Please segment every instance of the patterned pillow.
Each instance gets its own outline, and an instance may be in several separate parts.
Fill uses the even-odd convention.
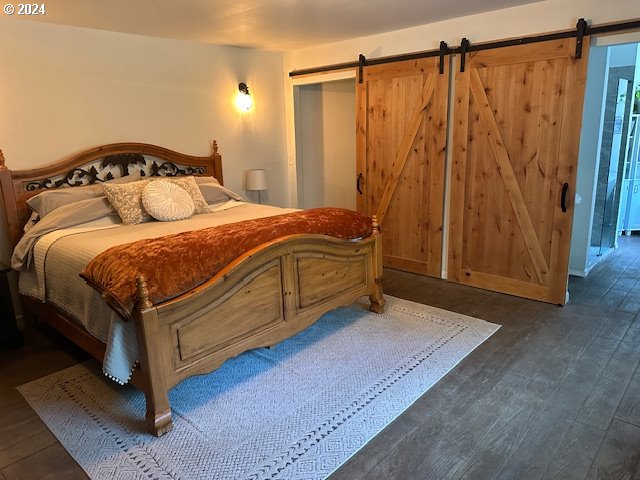
[[[150,180],[161,180],[170,182],[179,186],[185,190],[191,197],[195,206],[195,213],[197,214],[210,212],[209,210],[207,202],[203,196],[200,189],[193,176],[187,176],[183,177],[155,177]]]
[[[27,203],[33,211],[38,213],[40,220],[56,209],[65,205],[78,201],[98,197],[104,195],[103,189],[100,184],[91,184],[93,185],[66,187],[57,188],[43,191],[28,199]],[[142,180],[138,173],[103,182],[106,184],[118,184],[129,183]]]
[[[187,191],[175,182],[161,181],[148,182],[142,193],[142,203],[147,212],[154,218],[161,221],[172,221],[190,218],[194,214],[195,206],[191,197]]]
[[[149,179],[135,182],[122,184],[114,184],[104,183],[102,186],[106,196],[121,218],[124,224],[131,225],[140,223],[151,218],[144,209],[141,196],[144,189],[149,182]]]

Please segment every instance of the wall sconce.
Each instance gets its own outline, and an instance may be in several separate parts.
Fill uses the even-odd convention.
[[[240,111],[245,112],[249,111],[253,105],[253,101],[251,96],[249,92],[248,86],[244,82],[240,82],[238,86],[238,92],[236,96],[236,106]]]
[[[245,188],[248,191],[257,191],[258,195],[259,205],[261,202],[261,197],[260,192],[267,190],[268,187],[266,170],[262,169],[251,169],[246,171]]]

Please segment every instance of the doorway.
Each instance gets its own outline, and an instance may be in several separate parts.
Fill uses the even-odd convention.
[[[356,91],[355,78],[338,80],[295,86],[294,93],[296,156],[297,160],[296,167],[299,208],[336,207],[356,209],[356,172],[355,107]]]
[[[639,65],[640,47],[638,42],[595,46],[591,48],[585,95],[585,101],[578,167],[576,206],[571,247],[570,274],[585,277],[593,267],[617,248],[620,234],[633,232],[636,211],[640,216],[640,202],[635,206],[631,206],[634,195],[634,187],[640,183],[635,178],[638,152],[634,148],[638,119],[636,95],[640,95],[640,74]]]

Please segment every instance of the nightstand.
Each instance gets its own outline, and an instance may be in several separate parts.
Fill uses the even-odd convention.
[[[12,269],[0,262],[0,349],[7,349],[18,348],[24,344],[23,336],[17,327],[8,278],[8,274]]]

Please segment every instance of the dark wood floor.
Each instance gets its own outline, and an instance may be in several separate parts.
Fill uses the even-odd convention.
[[[360,479],[640,479],[640,247],[640,236],[622,239],[621,248],[596,267],[586,279],[570,278],[571,303],[563,308],[461,286],[391,270],[385,273],[385,293],[481,318],[504,326],[344,465],[330,478],[355,480]],[[0,352],[0,480],[43,478],[87,478],[13,387],[71,365],[87,357],[51,331],[35,329],[28,333],[28,346],[12,352]]]

